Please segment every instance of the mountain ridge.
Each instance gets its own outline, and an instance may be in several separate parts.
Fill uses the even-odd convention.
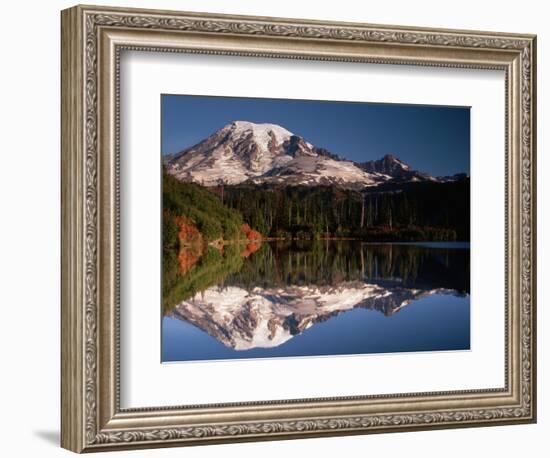
[[[387,154],[380,159],[363,162],[357,162],[345,159],[324,148],[317,147],[304,138],[293,133],[280,125],[268,123],[254,123],[247,121],[234,121],[227,124],[196,144],[177,153],[165,156],[164,163],[169,173],[181,181],[191,181],[207,186],[243,184],[241,183],[293,186],[335,185],[343,188],[360,189],[378,186],[379,184],[425,181],[446,182],[462,178],[461,174],[444,177],[434,177],[427,173],[415,170],[392,154]]]

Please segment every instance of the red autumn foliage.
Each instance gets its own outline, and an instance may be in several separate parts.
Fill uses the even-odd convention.
[[[198,261],[203,253],[202,235],[192,221],[187,218],[182,216],[179,216],[174,219],[179,229],[178,236],[180,243],[180,250],[178,256],[179,270],[182,275],[189,271]]]
[[[255,242],[248,243],[245,248],[240,254],[241,257],[248,257],[252,254],[260,249],[262,242],[260,241],[253,241]]]
[[[192,221],[187,218],[183,216],[175,216],[175,221],[179,229],[178,235],[181,246],[200,243],[202,240],[202,235]]]
[[[256,241],[261,240],[262,237],[260,233],[251,228],[248,224],[244,224],[241,226],[241,230],[249,241]]]
[[[199,260],[202,254],[202,250],[199,248],[182,248],[179,253],[178,256],[179,271],[182,276],[189,271]]]

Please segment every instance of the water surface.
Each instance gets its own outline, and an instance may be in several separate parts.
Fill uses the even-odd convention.
[[[184,272],[176,261],[164,267],[162,335],[162,362],[296,356],[312,356],[393,352],[465,350],[470,348],[469,247],[468,243],[370,244],[355,241],[277,241],[254,247],[227,246],[222,254],[211,247],[193,266],[186,265]]]

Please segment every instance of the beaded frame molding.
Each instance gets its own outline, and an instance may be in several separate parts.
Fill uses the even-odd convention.
[[[536,416],[536,200],[535,165],[536,37],[532,35],[431,29],[289,19],[84,6],[78,6],[62,11],[62,97],[61,104],[62,126],[62,284],[61,325],[62,396],[61,446],[77,452],[353,434],[535,422]],[[120,53],[127,49],[148,52],[173,52],[278,58],[504,70],[505,74],[506,128],[505,249],[505,388],[497,389],[363,396],[259,402],[132,409],[120,408],[119,351],[119,127]]]

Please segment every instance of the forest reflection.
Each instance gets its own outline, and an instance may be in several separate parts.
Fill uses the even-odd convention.
[[[277,240],[263,243],[244,256],[242,247],[229,245],[222,251],[209,247],[197,260],[193,266],[182,273],[176,257],[165,259],[163,273],[163,308],[166,313],[179,303],[212,286],[236,286],[250,291],[256,287],[269,288],[295,286],[334,286],[348,282],[362,282],[376,284],[387,288],[399,287],[429,290],[440,288],[452,290],[461,295],[470,293],[470,252],[468,244],[463,245],[452,242],[431,245],[427,244],[372,244],[351,240],[319,240],[315,241],[293,240]]]

